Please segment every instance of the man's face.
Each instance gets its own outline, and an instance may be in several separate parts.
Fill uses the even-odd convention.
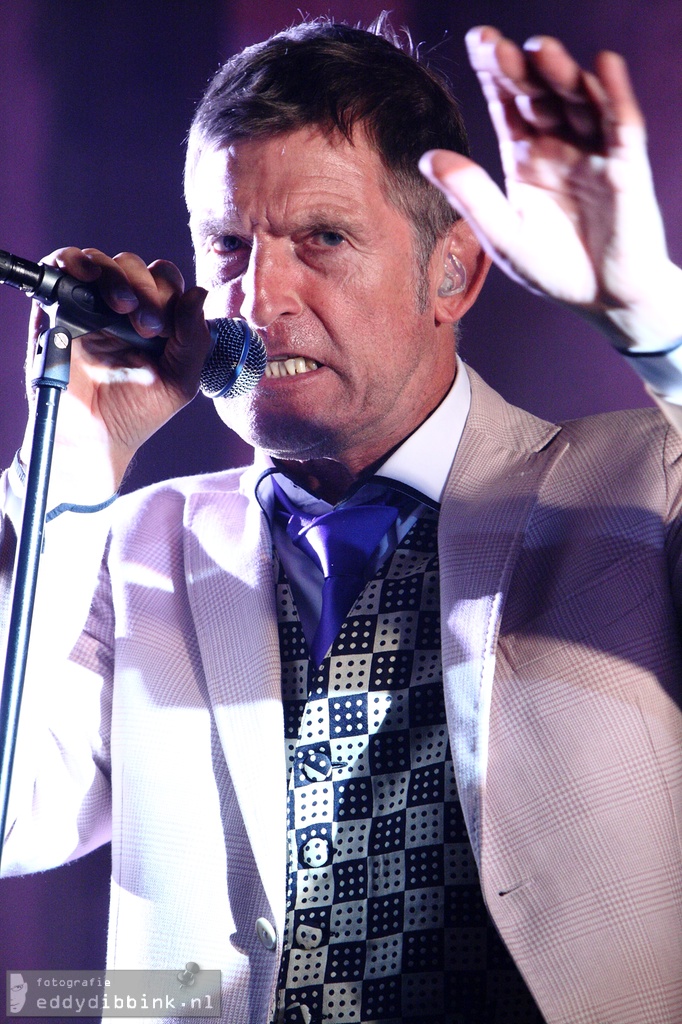
[[[27,983],[23,980],[23,975],[18,973],[12,973],[10,976],[10,1009],[12,1013],[19,1013],[25,1004],[27,992]]]
[[[450,324],[439,323],[434,313],[435,292],[442,277],[442,257],[432,259],[427,309],[418,309],[418,280],[412,224],[385,197],[381,159],[358,131],[353,145],[336,134],[329,136],[314,128],[262,140],[242,141],[225,148],[203,150],[188,190],[198,283],[209,290],[205,314],[210,317],[241,316],[264,337],[270,365],[266,377],[245,397],[216,402],[221,418],[246,440],[281,458],[302,460],[325,458],[337,459],[355,473],[371,463],[416,427],[443,397],[454,376],[454,343]]]

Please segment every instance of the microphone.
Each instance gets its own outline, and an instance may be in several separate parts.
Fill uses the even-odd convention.
[[[127,316],[113,311],[90,286],[51,266],[31,262],[0,250],[0,284],[7,284],[34,298],[43,306],[58,304],[56,326],[65,327],[75,337],[94,331],[106,331],[136,348],[154,355],[160,355],[167,340],[161,337],[143,338],[134,329]],[[232,398],[245,393],[256,386],[265,371],[267,357],[262,339],[241,318],[207,320],[213,344],[203,368],[200,380],[200,390],[209,398]]]

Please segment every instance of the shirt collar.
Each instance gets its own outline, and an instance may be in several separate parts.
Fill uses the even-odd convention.
[[[391,455],[376,472],[376,476],[388,477],[406,484],[434,501],[439,502],[463,432],[471,402],[471,387],[464,363],[457,356],[457,370],[454,382],[446,396],[430,415]]]
[[[386,460],[374,475],[403,483],[435,502],[439,502],[467,420],[471,401],[471,387],[465,364],[457,355],[457,372],[450,390],[434,411]],[[278,482],[292,502],[303,512],[316,516],[330,511],[333,506],[321,499],[314,496],[279,472]],[[267,509],[272,504],[272,488],[267,478],[274,468],[271,458],[259,451],[256,458],[261,470],[256,489],[260,503]]]

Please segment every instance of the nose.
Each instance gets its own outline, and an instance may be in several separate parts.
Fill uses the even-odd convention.
[[[241,279],[243,298],[240,313],[253,327],[266,329],[280,316],[298,314],[302,308],[298,275],[295,261],[287,251],[287,239],[281,238],[266,242],[256,239],[252,247],[247,268]]]

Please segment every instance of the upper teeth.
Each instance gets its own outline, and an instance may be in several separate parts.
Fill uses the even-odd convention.
[[[318,365],[315,361],[301,357],[284,359],[277,359],[267,362],[265,374],[266,378],[271,377],[282,377],[295,375],[318,369]]]

